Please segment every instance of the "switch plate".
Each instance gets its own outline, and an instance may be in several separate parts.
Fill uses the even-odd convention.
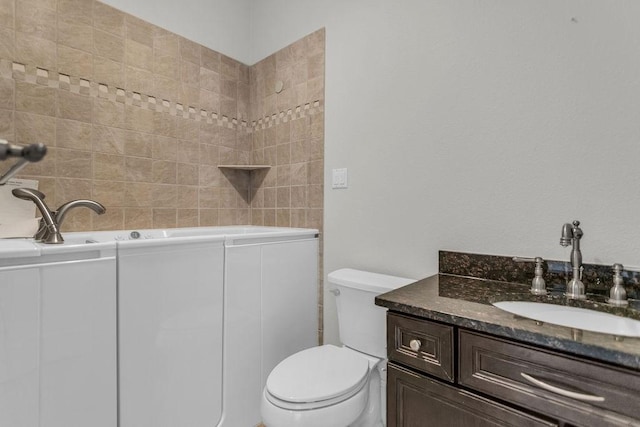
[[[344,189],[348,188],[348,173],[347,168],[332,169],[332,189]]]

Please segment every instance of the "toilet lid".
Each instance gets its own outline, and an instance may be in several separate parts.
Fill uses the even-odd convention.
[[[351,350],[331,345],[325,345],[304,350],[289,357],[276,366],[267,379],[266,388],[271,395],[283,401],[299,403],[324,401],[346,394],[361,386],[368,374],[369,365],[368,360]]]

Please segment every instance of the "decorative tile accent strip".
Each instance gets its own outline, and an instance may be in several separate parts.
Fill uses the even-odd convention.
[[[112,86],[102,83],[93,82],[83,78],[50,71],[42,68],[29,66],[17,62],[0,59],[0,75],[29,83],[56,88],[96,98],[103,98],[111,101],[165,113],[185,119],[200,121],[231,129],[244,130],[248,133],[258,130],[272,127],[281,123],[285,123],[324,111],[324,102],[319,100],[295,107],[249,123],[234,117],[220,116],[216,112],[200,109],[198,114],[198,109],[192,105],[186,107],[182,104],[163,99],[160,103],[155,96],[143,94]]]

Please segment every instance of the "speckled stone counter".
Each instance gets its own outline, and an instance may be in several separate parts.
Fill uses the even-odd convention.
[[[448,274],[439,274],[376,297],[376,304],[394,311],[419,317],[443,322],[461,327],[515,340],[603,362],[640,370],[640,338],[623,338],[548,324],[541,324],[533,320],[515,316],[490,305],[494,302],[512,300],[534,301],[578,306],[640,319],[640,311],[636,301],[631,303],[629,308],[613,308],[601,303],[596,296],[592,301],[567,301],[561,292],[553,292],[546,296],[534,296],[529,293],[529,285],[516,283],[474,278]]]

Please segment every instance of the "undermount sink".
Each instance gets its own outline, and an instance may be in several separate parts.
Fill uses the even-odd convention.
[[[594,332],[604,333],[624,337],[640,337],[640,321],[588,309],[544,303],[516,301],[504,301],[493,303],[495,307],[513,314],[523,317],[546,323]]]

